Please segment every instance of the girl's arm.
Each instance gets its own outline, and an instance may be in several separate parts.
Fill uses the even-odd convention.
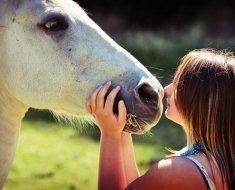
[[[94,116],[99,127],[101,132],[100,151],[99,179],[99,190],[110,190],[123,189],[127,186],[125,174],[123,157],[122,146],[122,132],[124,127],[126,123],[126,109],[123,101],[119,101],[118,108],[119,111],[118,116],[113,113],[113,105],[116,95],[120,89],[120,87],[117,87],[110,92],[105,102],[104,98],[111,84],[112,83],[107,83],[102,87],[98,88],[93,94],[87,104],[87,108],[90,113]]]
[[[100,148],[99,172],[98,189],[101,190],[123,190],[127,185],[125,175],[124,166],[121,147],[122,146],[121,142],[121,138],[115,138],[109,137],[105,135],[101,135]]]
[[[122,135],[122,149],[123,157],[124,167],[126,178],[127,185],[128,184],[132,182],[140,176],[138,168],[136,162],[134,153],[134,149],[132,139],[132,137],[130,133],[123,132]]]

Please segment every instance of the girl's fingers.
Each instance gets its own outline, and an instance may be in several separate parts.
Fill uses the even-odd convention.
[[[103,87],[101,86],[97,88],[93,93],[90,98],[89,103],[91,112],[90,113],[94,112],[96,110],[97,106],[97,95],[101,89]]]
[[[127,113],[126,107],[123,100],[121,100],[120,102],[119,100],[118,107],[118,122],[124,124],[126,123],[126,119]]]
[[[120,89],[120,86],[115,87],[112,91],[111,91],[107,97],[105,104],[105,110],[111,114],[113,113],[113,110],[114,100],[116,96]]]
[[[107,93],[109,88],[111,85],[111,81],[110,81],[106,83],[100,90],[97,95],[97,109],[102,110],[104,109],[104,100],[105,102],[104,98]]]

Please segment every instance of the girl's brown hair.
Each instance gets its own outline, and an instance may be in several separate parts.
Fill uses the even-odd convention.
[[[200,141],[204,147],[206,155],[210,158],[214,158],[221,172],[224,181],[229,189],[235,189],[235,109],[235,58],[230,54],[213,50],[203,50],[194,50],[183,57],[182,62],[179,66],[174,78],[175,93],[175,100],[177,108],[184,117],[187,126],[186,130],[188,145],[190,145],[195,141]]]

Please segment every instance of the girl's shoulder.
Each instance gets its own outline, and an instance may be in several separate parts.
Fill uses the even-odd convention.
[[[181,190],[190,189],[205,190],[208,188],[207,187],[203,180],[200,172],[197,168],[191,161],[186,158],[177,156],[174,156],[161,160],[152,166],[150,168],[144,175],[137,179],[128,186],[127,189],[149,189],[147,190],[156,189],[165,189],[169,190],[174,189]]]

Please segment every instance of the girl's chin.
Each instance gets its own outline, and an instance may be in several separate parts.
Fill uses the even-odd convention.
[[[169,114],[169,110],[167,109],[166,108],[165,113],[166,118],[170,119]]]
[[[166,111],[165,112],[165,117],[175,123],[179,125],[183,126],[183,122],[178,118],[171,117],[169,113]]]
[[[165,112],[166,115],[169,111],[169,107],[166,107]]]
[[[170,120],[176,123],[177,123],[179,122],[175,120],[171,115],[168,109],[166,109],[165,112],[165,117]]]

